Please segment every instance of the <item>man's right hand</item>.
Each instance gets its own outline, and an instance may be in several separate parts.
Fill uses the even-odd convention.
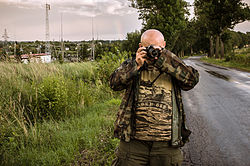
[[[147,48],[143,47],[142,47],[138,48],[138,49],[136,53],[136,58],[137,66],[137,70],[139,70],[144,64],[144,62],[148,63],[147,54],[148,53],[144,50]]]

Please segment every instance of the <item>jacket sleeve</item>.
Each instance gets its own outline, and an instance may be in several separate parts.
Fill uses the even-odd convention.
[[[186,91],[191,89],[198,83],[199,79],[199,74],[197,70],[190,66],[188,66],[174,54],[171,52],[167,50],[163,50],[162,54],[161,55],[157,61],[156,60],[155,66],[160,69],[160,70],[169,74],[174,77],[177,81],[177,82],[181,89]]]
[[[110,85],[111,89],[116,90],[114,91],[119,91],[127,88],[127,87],[132,81],[135,76],[137,76],[138,72],[137,68],[137,64],[136,64],[135,60],[128,59],[122,63],[120,67],[113,72],[110,77]]]

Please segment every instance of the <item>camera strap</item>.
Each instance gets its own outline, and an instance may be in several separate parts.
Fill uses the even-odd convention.
[[[150,84],[151,87],[154,83],[160,76],[163,72],[161,70],[160,73]]]
[[[148,85],[151,86],[152,86],[156,80],[160,77],[163,72],[163,71],[160,70],[160,72],[156,78]],[[145,61],[143,65],[139,70],[146,70],[148,67],[148,65]]]

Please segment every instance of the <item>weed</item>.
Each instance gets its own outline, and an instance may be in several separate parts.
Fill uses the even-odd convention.
[[[117,145],[118,141],[113,138],[113,124],[117,109],[121,99],[116,99],[118,93],[112,92],[108,85],[108,78],[112,71],[119,66],[124,59],[126,53],[121,53],[117,56],[111,53],[107,53],[99,62],[74,63],[54,64],[27,64],[0,63],[0,73],[1,71],[0,81],[0,165],[64,165],[86,163],[93,165],[109,165],[114,157],[113,151]]]

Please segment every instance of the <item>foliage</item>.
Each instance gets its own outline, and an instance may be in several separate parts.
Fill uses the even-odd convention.
[[[195,0],[194,5],[195,3],[195,12],[199,19],[203,20],[207,27],[209,31],[210,31],[214,34],[220,34],[226,30],[228,28],[232,28],[237,24],[246,20],[250,19],[250,10],[246,3],[244,3],[240,0],[223,0],[219,1],[215,0]]]
[[[224,55],[224,43],[222,35],[224,34],[226,30],[230,28],[231,29],[237,24],[241,22],[243,22],[250,19],[250,10],[249,6],[245,3],[242,2],[242,0],[195,0],[194,4],[195,6],[195,14],[198,20],[202,20],[200,21],[203,22],[204,26],[207,30],[207,34],[210,38],[210,51],[209,55],[213,57],[213,41],[212,37],[216,38],[216,57],[219,57],[219,46],[220,44],[221,57],[225,56]]]
[[[126,39],[122,44],[122,50],[129,52],[132,52],[130,53],[135,54],[137,51],[139,46],[141,35],[141,33],[140,32],[136,30],[135,32],[127,33],[127,35]]]
[[[35,117],[32,116],[39,117],[49,117],[49,115],[56,119],[66,116],[66,114],[70,114],[75,112],[83,103],[87,106],[92,102],[91,97],[87,91],[85,83],[93,83],[90,81],[94,80],[94,70],[97,68],[89,66],[87,62],[85,67],[85,65],[77,64],[66,64],[62,65],[56,64],[52,64],[48,65],[44,64],[30,64],[26,65],[20,64],[9,64],[1,63],[2,69],[6,74],[2,75],[0,79],[1,85],[1,100],[3,110],[8,109],[11,102],[14,103],[24,109],[24,110],[31,120]]]
[[[245,48],[247,49],[240,49],[241,51],[239,51],[239,49],[235,51],[235,53],[232,53],[226,56],[225,60],[226,62],[230,61],[233,62],[247,66],[250,66],[250,48]],[[245,50],[246,51],[243,51],[241,50]]]
[[[1,146],[0,152],[1,156],[0,165],[54,165],[52,166],[61,165],[111,165],[111,162],[114,157],[114,150],[117,145],[118,141],[114,139],[112,133],[113,123],[118,106],[120,104],[120,100],[112,99],[102,103],[97,103],[90,107],[80,110],[80,114],[64,120],[65,121],[47,121],[30,126],[26,136],[16,128],[12,128],[12,134],[8,136],[8,143],[4,142]]]
[[[208,52],[209,50],[209,38],[208,31],[205,26],[203,22],[200,20],[193,20],[190,26],[193,28],[189,28],[194,31],[188,31],[192,34],[194,34],[195,35],[191,36],[194,41],[192,42],[194,42],[193,46],[194,52],[198,53],[201,52]]]
[[[1,85],[0,90],[0,165],[66,165],[80,163],[85,164],[110,165],[114,155],[114,150],[117,145],[117,140],[113,138],[113,123],[120,100],[112,98],[118,96],[108,87],[108,77],[115,68],[124,60],[127,53],[123,52],[116,55],[112,53],[107,53],[97,62],[54,64],[22,64],[0,63],[2,74],[0,78]]]
[[[95,55],[96,59],[101,59],[103,54],[105,53],[109,53],[110,52],[114,54],[118,54],[118,47],[120,50],[121,46],[121,41],[119,40],[115,41],[97,41],[95,47]]]
[[[128,57],[125,57],[129,54],[126,52],[124,52],[120,53],[117,49],[118,54],[114,54],[110,52],[106,53],[105,51],[103,56],[102,54],[102,58],[98,63],[98,76],[100,80],[104,83],[108,83],[109,77],[113,71],[121,65],[121,63]]]
[[[1,123],[0,146],[2,146],[2,142],[10,143],[14,131],[23,131],[22,134],[27,135],[27,131],[30,124],[35,124],[40,118],[44,119],[49,117],[45,114],[53,115],[49,118],[57,119],[60,119],[68,115],[71,115],[77,113],[78,109],[91,104],[93,99],[88,88],[84,85],[82,81],[77,79],[72,80],[72,71],[68,70],[63,70],[61,69],[68,65],[49,64],[51,65],[41,64],[30,64],[28,65],[22,64],[0,63],[1,70],[0,85],[0,115]],[[83,74],[88,72],[84,72],[77,75],[79,77],[85,77]],[[71,65],[73,69],[80,64]],[[92,71],[91,66],[87,70]],[[64,74],[65,71],[69,75]],[[67,76],[63,77],[63,75]],[[65,78],[69,76],[69,78]]]
[[[34,97],[36,101],[35,100],[36,106],[35,104],[36,109],[33,111],[37,112],[38,116],[39,117],[44,119],[45,118],[51,118],[58,119],[73,113],[76,111],[77,106],[83,95],[79,89],[78,94],[76,88],[75,90],[75,85],[69,80],[63,78],[49,77],[45,77],[40,84],[36,85],[33,90],[36,92]],[[72,87],[70,88],[67,87]]]
[[[185,26],[185,14],[187,14],[187,10],[186,8],[187,4],[185,1],[181,0],[167,0],[169,1],[163,0],[129,0],[131,3],[132,7],[138,9],[139,15],[139,19],[143,19],[143,31],[154,28],[160,30],[163,34],[167,40],[167,45],[166,47],[170,50],[172,50],[175,45],[179,35],[180,30],[184,28]]]
[[[202,61],[210,63],[227,67],[235,68],[241,70],[250,72],[250,48],[244,48],[242,49],[236,49],[234,54],[233,52],[229,54],[223,59],[219,59],[209,58],[205,57],[201,59]]]
[[[79,58],[81,61],[86,60],[89,56],[90,58],[90,52],[89,48],[90,48],[89,44],[85,43],[81,43],[80,45],[79,52]]]

